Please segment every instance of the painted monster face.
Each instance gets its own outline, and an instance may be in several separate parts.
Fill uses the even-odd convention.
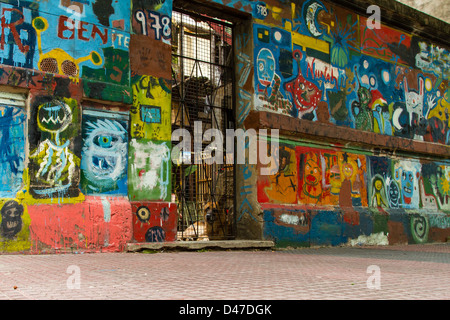
[[[96,122],[88,122],[87,124],[92,131],[89,132],[87,139],[85,143],[84,154],[89,160],[89,167],[95,179],[118,179],[125,169],[126,167],[126,131],[119,122],[107,119],[103,120],[98,119]]]
[[[2,219],[0,227],[1,227],[1,235],[6,238],[10,239],[14,237],[18,233],[22,230],[22,217],[24,210],[23,206],[15,201],[12,200],[5,203],[1,210],[1,217]]]
[[[301,113],[309,112],[316,108],[317,105],[321,98],[321,92],[317,86],[313,83],[305,79],[302,75],[299,68],[298,77],[285,85],[286,90],[291,94],[293,102],[296,107],[299,111]],[[298,63],[300,62],[301,52],[295,50],[294,55]]]
[[[61,101],[55,99],[49,102],[43,104],[39,106],[38,113],[38,122],[40,127],[42,131],[52,132],[56,133],[65,130],[72,120],[71,110],[67,104]]]
[[[398,186],[396,182],[392,180],[391,180],[388,187],[389,188],[388,192],[389,200],[389,204],[391,208],[395,208],[398,207],[399,203],[400,195],[400,191]]]
[[[413,172],[409,171],[403,171],[401,181],[402,193],[405,198],[410,198],[413,196],[414,184],[414,177]]]
[[[304,175],[305,179],[305,183],[308,185],[314,186],[319,184],[321,177],[321,172],[320,168],[317,163],[315,163],[312,159],[308,160],[305,166],[305,171]]]
[[[258,79],[262,86],[266,87],[270,86],[274,78],[275,72],[275,60],[271,51],[265,48],[259,51],[257,59],[257,75]]]

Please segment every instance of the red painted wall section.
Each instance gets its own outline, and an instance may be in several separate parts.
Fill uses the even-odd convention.
[[[30,227],[31,246],[31,253],[61,252],[108,252],[123,251],[126,247],[126,243],[132,239],[132,219],[130,202],[126,198],[110,197],[87,197],[83,203],[71,204],[49,205],[45,204],[28,206],[28,212],[33,223]]]
[[[168,242],[176,240],[177,232],[177,207],[175,203],[159,202],[131,202],[133,222],[133,240],[136,242]]]

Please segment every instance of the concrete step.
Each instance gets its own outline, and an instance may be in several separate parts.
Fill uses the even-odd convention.
[[[137,252],[145,250],[154,250],[158,251],[163,250],[200,250],[205,249],[226,250],[230,250],[265,249],[265,250],[272,249],[275,245],[273,241],[245,240],[214,240],[210,241],[185,241],[163,242],[141,243],[127,243],[127,252]]]

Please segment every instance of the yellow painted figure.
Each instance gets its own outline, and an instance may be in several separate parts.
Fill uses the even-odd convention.
[[[40,54],[38,64],[38,69],[45,72],[75,77],[80,77],[80,71],[79,64],[86,61],[91,61],[94,65],[99,66],[103,63],[102,59],[99,53],[93,51],[87,56],[75,59],[62,49],[58,48],[52,50],[46,53],[43,53],[42,48],[42,44],[41,33],[48,29],[48,21],[42,17],[33,18],[32,24],[37,33],[37,38],[39,53]]]
[[[376,175],[373,180],[372,195],[371,203],[372,207],[388,207],[388,204],[387,204],[385,191],[384,182],[381,176],[377,175]]]

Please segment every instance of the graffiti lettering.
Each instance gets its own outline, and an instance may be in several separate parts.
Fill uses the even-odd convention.
[[[13,8],[3,8],[2,11],[1,24],[2,34],[0,40],[0,47],[3,51],[6,42],[5,38],[6,34],[5,30],[8,29],[10,30],[17,45],[22,53],[26,53],[30,50],[30,46],[23,44],[18,31],[18,26],[24,22],[24,18],[22,12],[17,9]],[[14,15],[13,13],[18,14],[20,18],[12,22],[11,21]],[[9,13],[10,17],[10,23],[6,19],[7,13]]]
[[[79,21],[78,26],[79,27],[75,27],[70,17],[65,16],[60,16],[58,22],[58,26],[57,35],[60,39],[69,40],[78,39],[86,42],[100,38],[103,45],[107,45],[110,34],[112,44],[121,47],[128,48],[130,38],[124,34],[120,33],[116,31],[109,32],[107,28],[102,29],[96,25],[83,21]]]
[[[157,12],[149,11],[147,16],[144,11],[138,9],[134,15],[136,19],[140,24],[141,28],[141,32],[144,36],[149,34],[148,25],[149,20],[153,21],[149,24],[151,29],[154,31],[156,40],[161,40],[161,37],[167,41],[171,39],[171,32],[172,34],[171,25],[171,20],[169,16],[163,15]]]

